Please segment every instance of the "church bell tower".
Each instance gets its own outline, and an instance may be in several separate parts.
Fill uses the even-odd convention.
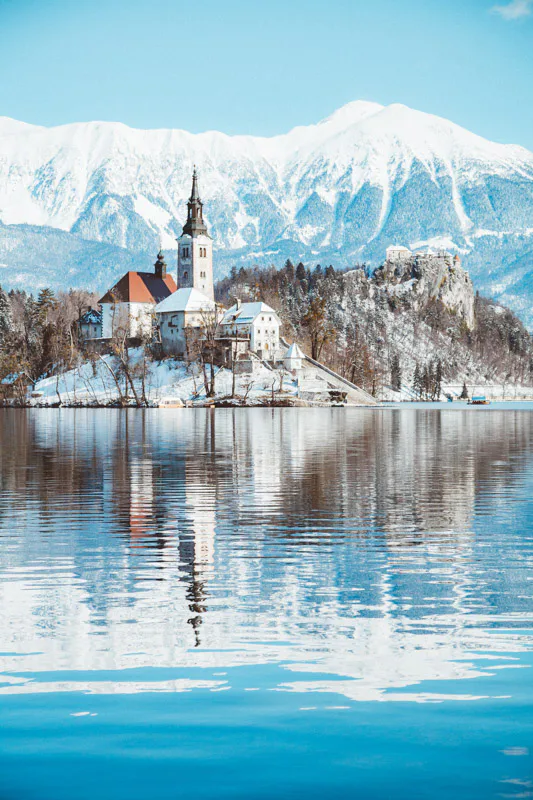
[[[212,256],[212,240],[208,233],[203,217],[203,204],[199,196],[197,171],[194,167],[192,182],[192,189],[188,204],[188,215],[181,236],[177,239],[178,245],[178,261],[177,280],[178,288],[195,288],[210,298],[214,300],[214,290]]]

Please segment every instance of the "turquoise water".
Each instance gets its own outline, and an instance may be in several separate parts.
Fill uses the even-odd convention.
[[[527,404],[506,410],[410,407],[396,409],[0,410],[0,800],[144,800],[150,798],[516,798],[533,796],[533,499],[533,413]]]

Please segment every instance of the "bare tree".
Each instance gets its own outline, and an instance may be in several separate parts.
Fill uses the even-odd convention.
[[[212,309],[203,309],[201,312],[201,329],[200,334],[202,343],[200,354],[206,392],[206,397],[213,397],[215,394],[215,362],[217,346],[217,341],[220,325],[220,317],[219,308]],[[209,377],[207,373],[207,366],[209,366]]]

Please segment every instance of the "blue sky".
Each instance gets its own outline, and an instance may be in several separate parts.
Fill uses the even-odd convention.
[[[415,108],[444,116],[486,137],[533,147],[533,0],[267,0],[203,0],[197,2],[178,0],[0,0],[0,114],[43,125],[98,119],[117,120],[136,127],[180,127],[196,132],[213,128],[230,133],[276,134],[298,125],[318,121],[346,102],[359,98],[384,103],[401,102]]]

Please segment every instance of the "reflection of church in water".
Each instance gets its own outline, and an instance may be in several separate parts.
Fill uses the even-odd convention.
[[[476,547],[474,503],[490,505],[515,495],[513,482],[527,474],[533,453],[533,417],[527,414],[500,413],[459,415],[455,412],[357,411],[350,415],[310,408],[295,416],[290,409],[245,409],[160,415],[137,411],[103,414],[104,424],[89,428],[73,410],[70,430],[52,409],[31,417],[32,425],[17,429],[22,469],[13,470],[9,453],[15,432],[0,421],[0,483],[21,498],[27,494],[45,524],[54,508],[54,526],[69,526],[71,551],[65,556],[65,539],[35,533],[7,556],[12,579],[21,581],[22,565],[62,563],[63,579],[57,583],[53,606],[45,606],[39,592],[6,594],[9,612],[20,620],[5,632],[34,659],[43,629],[55,631],[40,662],[42,670],[57,668],[58,651],[74,669],[120,669],[135,666],[229,666],[264,662],[266,640],[273,658],[309,666],[309,684],[316,679],[317,659],[322,673],[343,676],[332,689],[360,699],[378,698],[384,687],[404,686],[415,681],[472,676],[471,637],[486,650],[486,620],[475,630],[481,603],[488,609],[496,596],[505,595],[514,613],[527,612],[527,570],[516,569],[516,560],[496,565],[491,547]],[[424,616],[423,630],[412,636],[412,608]],[[26,467],[31,464],[41,480],[29,484]],[[94,633],[101,634],[100,647],[95,647]]]
[[[215,614],[213,600],[225,585],[244,598],[248,585],[258,584],[261,594],[269,595],[269,577],[286,569],[280,554],[293,551],[299,559],[308,547],[321,550],[321,559],[308,565],[317,571],[317,582],[331,572],[331,585],[366,581],[360,556],[360,543],[374,539],[387,549],[449,547],[451,560],[467,556],[473,542],[472,525],[475,500],[498,485],[490,466],[497,458],[511,465],[500,474],[502,483],[513,479],[513,464],[520,464],[519,456],[530,451],[531,426],[526,416],[518,427],[511,414],[504,417],[468,415],[459,426],[454,412],[358,411],[354,416],[311,408],[303,415],[268,409],[249,409],[244,413],[223,410],[162,415],[129,411],[111,416],[104,430],[77,428],[76,437],[86,436],[86,441],[61,439],[62,431],[46,428],[46,413],[27,434],[33,459],[43,452],[43,469],[56,470],[68,462],[69,468],[57,481],[52,471],[48,485],[75,498],[89,481],[93,495],[100,497],[98,515],[102,522],[101,571],[88,570],[87,587],[100,616],[106,613],[94,580],[109,569],[121,538],[127,546],[128,569],[112,567],[125,595],[134,597],[136,584],[154,585],[183,623],[180,635],[199,647],[219,634],[208,622],[220,618],[220,605]],[[297,570],[286,574],[288,596],[301,591]],[[368,586],[368,603],[378,602],[378,588]],[[84,467],[72,471],[74,461],[81,465],[82,453],[91,458]],[[410,578],[407,574],[400,579],[407,592]],[[459,585],[462,579],[458,568],[454,580]],[[50,442],[58,451],[50,457]]]
[[[208,451],[214,442],[210,432],[206,430],[203,443],[205,458],[199,460],[194,452],[186,451],[164,459],[152,450],[155,430],[143,414],[140,420],[136,420],[127,435],[129,447],[119,451],[125,460],[122,489],[119,493],[123,500],[128,521],[128,530],[132,552],[143,558],[147,557],[153,565],[162,570],[168,566],[167,553],[169,549],[177,559],[180,579],[186,586],[186,598],[190,615],[187,621],[194,631],[195,646],[201,645],[200,634],[203,616],[207,610],[208,584],[213,572],[214,558],[216,486]],[[173,498],[168,496],[167,483],[177,487],[177,496]]]

